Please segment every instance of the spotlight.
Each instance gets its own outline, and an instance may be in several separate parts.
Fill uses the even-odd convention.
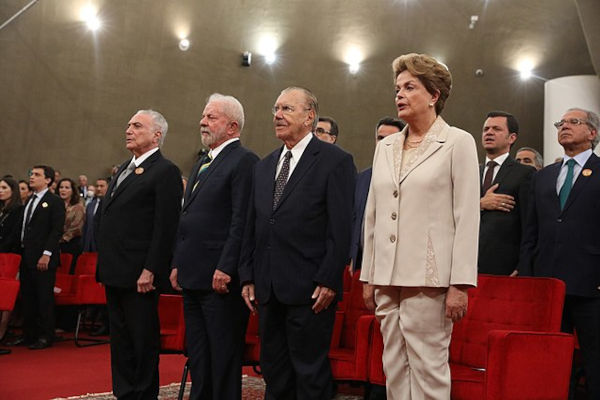
[[[190,43],[188,39],[186,38],[184,38],[180,40],[178,46],[181,51],[186,51],[189,49],[190,45]]]
[[[360,65],[357,61],[356,63],[353,63],[349,64],[349,71],[351,74],[355,74],[359,71],[360,67]]]
[[[273,64],[276,60],[276,54],[274,53],[269,53],[265,55],[265,60],[267,64]]]
[[[348,65],[349,71],[352,74],[356,74],[360,68],[360,64],[364,57],[361,51],[356,47],[351,47],[346,51],[345,61]]]
[[[91,31],[95,31],[100,28],[102,23],[97,14],[96,8],[92,4],[88,4],[81,8],[80,15],[80,19],[85,22],[87,26]]]
[[[534,66],[532,61],[530,60],[524,60],[519,63],[517,68],[520,74],[521,81],[522,80],[526,80],[532,77],[533,73],[533,70]]]

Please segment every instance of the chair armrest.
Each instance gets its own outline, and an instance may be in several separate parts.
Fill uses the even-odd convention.
[[[568,393],[574,343],[573,336],[569,334],[561,333],[497,330],[491,330],[488,337],[487,362],[485,389],[486,393],[486,400],[508,400],[529,398],[550,399],[564,399],[568,397]]]

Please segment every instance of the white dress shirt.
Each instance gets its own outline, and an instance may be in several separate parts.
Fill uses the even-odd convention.
[[[570,157],[566,155],[563,156],[563,162],[557,179],[556,190],[558,195],[565,181],[568,170],[567,161],[572,158],[576,161],[574,167],[573,179],[572,183],[574,185],[577,178],[582,170],[584,165],[592,154],[592,150],[589,149],[585,151],[578,154],[573,157]]]
[[[509,156],[509,152],[508,152],[501,155],[492,160],[486,156],[484,167],[483,176],[484,178],[486,174],[488,169],[489,169],[487,165],[489,161],[494,161],[498,164],[493,171],[492,182],[494,181],[499,170],[504,162],[508,157]]]
[[[276,179],[282,167],[283,162],[285,155],[289,149],[293,155],[290,159],[290,164],[289,173],[288,177],[292,177],[291,176],[302,155],[308,144],[313,137],[312,132],[308,132],[305,137],[298,142],[295,146],[290,149],[284,146],[279,159],[276,171],[275,178]]]

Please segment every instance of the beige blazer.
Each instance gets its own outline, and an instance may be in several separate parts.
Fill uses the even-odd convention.
[[[425,149],[423,145],[417,149],[408,168],[401,172],[403,145],[407,129],[387,137],[377,144],[374,156],[372,178],[364,216],[364,244],[361,280],[375,285],[441,287],[458,284],[476,285],[479,224],[479,199],[480,195],[478,162],[475,141],[469,133],[449,125],[439,116],[423,140],[429,144]]]

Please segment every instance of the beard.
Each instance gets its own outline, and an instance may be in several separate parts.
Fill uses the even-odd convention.
[[[217,142],[224,138],[225,135],[225,131],[219,132],[213,132],[207,129],[205,129],[201,131],[201,141],[204,147],[211,148],[212,145]]]

